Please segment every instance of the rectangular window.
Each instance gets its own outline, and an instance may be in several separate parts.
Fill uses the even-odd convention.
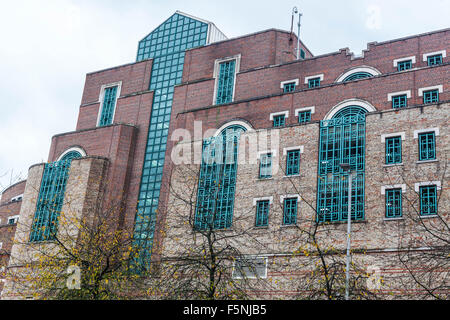
[[[289,176],[297,175],[299,174],[300,162],[300,150],[292,150],[294,151],[289,151],[287,152],[286,167],[286,175]]]
[[[406,60],[404,61],[399,61],[397,65],[398,71],[402,71],[412,69],[412,60]]]
[[[284,209],[283,224],[286,225],[295,225],[297,221],[297,198],[290,198],[284,200]]]
[[[299,112],[298,117],[298,121],[300,124],[305,123],[307,123],[311,121],[311,111],[305,111],[303,112]]]
[[[267,278],[267,258],[248,258],[239,258],[235,260],[235,262],[232,274],[232,279],[248,279]]]
[[[313,88],[321,86],[320,85],[320,77],[316,77],[318,78],[309,79],[308,82],[308,84],[309,88]]]
[[[423,103],[425,104],[430,103],[434,103],[439,101],[439,90],[437,89],[433,90],[431,90],[423,92]]]
[[[402,189],[393,189],[389,190],[386,190],[385,198],[386,200],[386,218],[397,218],[402,217]]]
[[[259,178],[262,179],[268,179],[272,177],[272,154],[270,153],[266,153],[268,154],[262,154],[260,160],[260,171]]]
[[[300,55],[301,59],[305,59],[305,57],[306,55],[304,50],[302,49],[300,49]]]
[[[277,115],[279,116],[274,116],[273,125],[274,128],[279,127],[283,127],[285,124],[285,115]]]
[[[394,109],[407,107],[407,95],[405,94],[403,95],[393,96],[392,99],[392,108]]]
[[[437,54],[439,55],[428,56],[427,58],[428,66],[430,66],[439,65],[443,63],[443,59],[442,54]]]
[[[269,213],[270,201],[269,200],[266,200],[262,201],[258,201],[257,204],[256,218],[255,225],[257,227],[267,227],[268,225],[268,219]]]
[[[283,89],[284,93],[287,93],[294,92],[296,88],[296,86],[295,82],[291,82],[293,83],[288,83],[284,84]]]
[[[232,102],[233,98],[234,83],[235,71],[236,60],[232,60],[220,63],[219,68],[219,74],[218,78],[217,89],[216,104],[219,105],[228,103]]]
[[[98,126],[106,126],[112,124],[116,105],[116,98],[118,86],[113,86],[115,87],[111,87],[105,88],[104,93],[103,103]]]
[[[436,159],[435,137],[435,132],[430,132],[426,133],[423,133],[419,134],[418,138],[419,142],[419,161],[434,160]]]
[[[437,188],[434,184],[433,186],[424,186],[420,187],[420,215],[423,216],[436,215],[437,213]]]
[[[402,139],[399,135],[398,137],[394,137],[386,138],[386,164],[393,164],[402,163]]]

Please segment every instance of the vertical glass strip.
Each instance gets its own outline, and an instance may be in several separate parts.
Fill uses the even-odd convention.
[[[148,135],[136,215],[134,234],[135,245],[139,251],[138,265],[145,268],[149,266],[153,244],[156,216],[158,210],[163,170],[174,92],[174,86],[181,83],[184,63],[185,51],[191,48],[201,46],[206,44],[208,25],[204,23],[180,14],[174,14],[140,42],[138,48],[137,61],[141,61],[149,58],[153,59],[153,63],[149,89],[154,92]]]
[[[99,122],[99,126],[104,126],[112,124],[115,109],[117,90],[118,86],[113,86],[115,87],[109,87],[105,89],[103,102],[102,109]]]

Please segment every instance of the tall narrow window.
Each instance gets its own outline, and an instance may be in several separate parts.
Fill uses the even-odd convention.
[[[30,237],[30,242],[46,241],[55,239],[56,233],[57,233],[58,221],[63,204],[66,185],[69,173],[70,166],[72,159],[71,159],[50,163],[45,165],[40,189],[37,201],[35,214]]]
[[[198,185],[195,222],[195,228],[200,230],[211,229],[229,229],[232,225],[236,180],[239,141],[241,133],[245,131],[245,128],[239,125],[233,125],[223,130],[219,136],[204,140],[203,145],[202,163],[200,169],[200,173]]]
[[[430,186],[424,186],[420,187],[420,215],[423,216],[436,215],[437,213],[437,187],[434,185]]]
[[[386,218],[397,218],[402,217],[402,189],[393,189],[389,190],[386,190],[385,199],[386,197]]]
[[[435,132],[426,132],[428,133],[423,133],[419,134],[418,138],[419,142],[419,161],[435,160],[436,158],[435,136]]]
[[[114,87],[109,87],[105,88],[103,102],[99,121],[98,126],[106,126],[112,124],[115,111],[116,103],[117,92],[118,86],[112,86]]]
[[[430,103],[434,103],[439,101],[439,90],[437,89],[433,90],[431,90],[423,92],[423,103],[425,104]]]
[[[386,164],[397,164],[402,162],[402,140],[400,136],[396,137],[394,137],[386,138]]]
[[[273,127],[275,128],[279,127],[283,127],[285,124],[285,115],[277,115],[279,116],[274,116],[273,121]]]
[[[395,109],[407,107],[407,95],[405,94],[401,95],[395,96],[392,97],[392,108]]]
[[[298,212],[297,198],[287,198],[289,199],[284,199],[284,207],[283,224],[286,225],[295,225],[297,222],[297,210]]]
[[[439,65],[443,63],[443,58],[442,54],[436,54],[438,55],[429,56],[428,55],[427,60],[428,66],[430,66]]]
[[[268,179],[272,177],[272,154],[270,153],[266,153],[268,154],[263,154],[261,155],[260,164],[260,169],[259,178],[262,179]]]
[[[220,63],[219,68],[219,73],[218,78],[217,89],[216,104],[219,105],[228,103],[232,102],[233,98],[235,71],[236,64],[236,60],[231,60]]]
[[[294,150],[292,151],[288,151],[287,153],[286,166],[286,175],[289,176],[298,175],[300,172],[300,150]]]
[[[270,201],[268,200],[264,200],[262,201],[258,201],[257,204],[256,218],[255,225],[257,227],[267,227],[268,225],[268,219],[269,213]]]
[[[404,61],[397,62],[399,63],[397,65],[398,71],[402,71],[411,69],[412,67],[412,60],[406,60]]]

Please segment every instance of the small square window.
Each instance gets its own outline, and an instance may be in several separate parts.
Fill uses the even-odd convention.
[[[392,108],[395,109],[407,107],[407,96],[405,93],[404,95],[400,95],[392,97]]]
[[[386,218],[397,218],[402,217],[402,189],[392,189],[390,190],[386,190],[385,198],[386,204]]]
[[[427,61],[429,66],[439,65],[443,63],[443,59],[442,54],[437,54],[439,55],[428,56]]]
[[[420,215],[423,216],[436,215],[437,213],[437,187],[434,185],[430,186],[424,186],[420,187]]]
[[[302,111],[304,112],[299,112],[298,117],[298,121],[300,124],[305,123],[307,123],[311,121],[311,111]]]
[[[273,127],[283,127],[285,124],[285,115],[277,115],[279,116],[274,116],[273,121]]]
[[[294,92],[296,88],[296,86],[295,82],[291,82],[293,83],[288,83],[284,84],[283,88],[283,92],[286,93]]]
[[[272,154],[270,153],[266,153],[268,154],[262,154],[260,160],[260,171],[259,178],[262,179],[268,179],[272,177]]]
[[[394,164],[401,163],[402,161],[402,141],[400,136],[398,137],[394,137],[386,138],[386,164]]]
[[[262,201],[258,201],[257,204],[256,218],[255,225],[257,227],[267,227],[268,225],[268,219],[269,213],[270,201],[269,200],[266,200]]]
[[[423,94],[423,102],[424,104],[431,103],[435,103],[439,101],[439,91],[440,90],[437,89],[433,90],[425,91]]]
[[[308,84],[309,88],[313,88],[321,86],[320,85],[320,77],[316,77],[318,78],[309,79],[308,82]]]
[[[423,133],[419,134],[418,138],[419,140],[419,161],[435,160],[436,158],[435,132],[429,132],[427,133]]]
[[[399,62],[398,63],[397,65],[398,71],[402,71],[412,69],[412,60],[407,60]]]

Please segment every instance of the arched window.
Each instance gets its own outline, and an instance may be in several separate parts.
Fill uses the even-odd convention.
[[[342,82],[347,82],[356,80],[361,79],[373,77],[373,75],[367,72],[356,72],[346,77]]]
[[[343,221],[347,220],[348,210],[348,178],[349,174],[341,168],[340,164],[349,164],[354,175],[352,186],[352,220],[364,220],[364,214],[365,154],[365,118],[367,111],[365,108],[355,105],[349,105],[336,112],[331,119],[321,121],[320,130],[318,190],[317,195],[318,199],[317,204],[317,218],[319,222],[326,222]]]
[[[77,151],[70,151],[63,156],[60,161],[63,161],[77,159],[82,157],[81,153]]]
[[[231,227],[232,223],[234,203],[238,152],[240,135],[247,130],[244,126],[235,124],[224,128],[217,136],[204,140],[203,144],[202,161],[199,180],[195,221],[195,227],[200,230],[211,229],[227,229]]]

